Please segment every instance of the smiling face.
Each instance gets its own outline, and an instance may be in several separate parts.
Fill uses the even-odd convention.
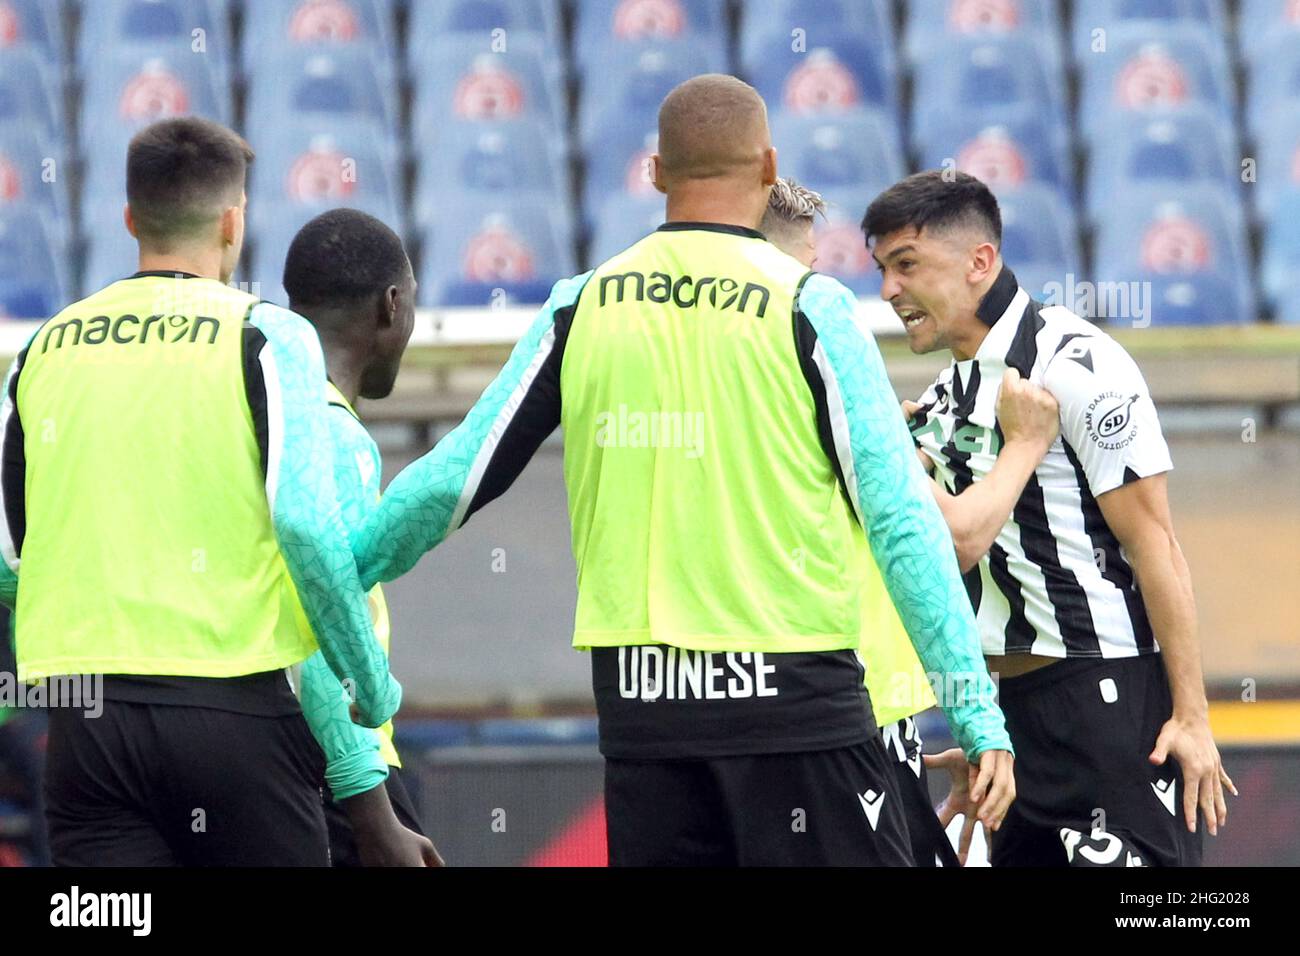
[[[871,251],[882,276],[881,298],[889,302],[903,324],[911,351],[917,355],[941,349],[951,349],[958,358],[969,358],[988,329],[975,315],[982,295],[998,272],[999,261],[996,246],[960,226],[946,229],[920,229],[910,225],[878,237]]]

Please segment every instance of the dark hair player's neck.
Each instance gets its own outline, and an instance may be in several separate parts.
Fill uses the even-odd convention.
[[[142,244],[139,251],[138,268],[140,272],[154,272],[183,273],[220,281],[223,255],[221,247],[215,245],[211,250],[196,249],[174,250],[163,252],[148,249]]]

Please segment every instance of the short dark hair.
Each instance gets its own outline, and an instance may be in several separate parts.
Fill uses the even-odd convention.
[[[861,225],[868,241],[911,226],[919,232],[928,228],[940,230],[955,226],[973,226],[996,245],[1000,245],[1002,226],[1000,211],[996,198],[984,183],[969,174],[944,170],[928,170],[911,175],[891,186],[874,199],[867,210]]]
[[[337,208],[319,215],[304,225],[291,242],[284,265],[283,285],[292,306],[329,306],[353,304],[379,294],[402,281],[409,270],[409,261],[401,240],[394,231],[379,219],[355,209]]]
[[[245,139],[219,123],[196,117],[183,117],[158,121],[140,130],[130,141],[127,152],[126,189],[138,240],[163,245],[194,234],[227,207],[238,204],[254,154]]]

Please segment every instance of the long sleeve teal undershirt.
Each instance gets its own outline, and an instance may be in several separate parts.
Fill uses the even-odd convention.
[[[382,785],[389,773],[389,767],[381,753],[379,731],[359,727],[349,717],[349,697],[319,651],[303,663],[300,676],[300,701],[307,720],[326,757],[326,781],[335,800],[342,800]],[[349,531],[358,528],[377,505],[382,464],[377,448],[362,424],[345,408],[331,403],[328,412],[334,455],[335,486],[345,526]]]
[[[265,335],[262,364],[267,389],[268,447],[268,493],[272,506],[272,522],[285,561],[325,660],[336,676],[353,687],[361,724],[376,728],[391,718],[400,705],[401,687],[388,671],[388,657],[375,639],[366,593],[361,587],[336,493],[323,353],[315,330],[303,317],[263,302],[250,311],[249,323]]]
[[[847,427],[852,476],[845,467],[845,478],[866,531],[874,557],[896,609],[931,680],[942,680],[935,692],[957,742],[971,761],[986,750],[1013,750],[982,654],[973,611],[961,579],[951,536],[925,479],[876,342],[855,325],[856,300],[850,291],[832,278],[815,273],[805,282],[798,305],[816,333],[820,355],[815,356],[826,382],[832,420],[842,414],[841,433]]]

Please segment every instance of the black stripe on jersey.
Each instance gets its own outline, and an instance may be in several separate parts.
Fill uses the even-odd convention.
[[[1142,595],[1135,585],[1135,577],[1131,567],[1122,554],[1118,540],[1107,524],[1095,498],[1091,493],[1083,467],[1072,447],[1062,437],[1062,443],[1066,456],[1074,470],[1080,494],[1080,503],[1086,532],[1091,540],[1094,557],[1100,552],[1103,560],[1099,568],[1102,577],[1117,587],[1124,597],[1139,653],[1152,652],[1156,645]]]
[[[248,323],[246,318],[243,333],[243,367],[245,392],[253,423],[259,454],[263,482],[267,476],[269,452],[269,434],[267,400],[265,381],[260,359],[261,351],[266,347],[267,341],[262,331]]]
[[[1008,604],[1008,621],[1004,629],[1005,653],[1029,653],[1037,636],[1036,629],[1029,623],[1025,612],[1026,604],[1021,583],[1009,572],[1007,552],[995,541],[989,552],[989,568],[991,577]],[[1006,442],[1000,425],[995,421],[994,428],[1000,447]]]
[[[1038,354],[1037,336],[1046,323],[1039,313],[1043,307],[1040,303],[1030,300],[1018,325],[1012,342],[1005,357],[1005,364],[1017,370],[1023,379],[1028,379]]]
[[[980,370],[977,363],[971,366],[969,382],[963,387],[959,373],[954,372],[951,397],[954,412],[959,422],[964,422],[973,414],[980,381]],[[973,475],[969,465],[970,454],[958,450],[952,438],[940,450],[940,454],[948,464],[953,473],[954,488],[950,489],[953,494],[960,494],[973,484]],[[962,576],[972,609],[978,612],[982,598],[982,581],[978,563]],[[943,403],[948,394],[943,385],[936,387],[937,404]]]
[[[508,423],[486,467],[462,520],[462,525],[478,510],[508,490],[544,441],[559,426],[561,414],[560,372],[568,335],[585,286],[570,305],[555,312],[553,325],[554,339],[553,345]]]
[[[2,461],[0,468],[0,479],[3,483],[5,519],[8,526],[15,554],[20,557],[25,536],[25,473],[26,469],[25,452],[25,434],[19,413],[17,395],[19,378],[30,348],[30,343],[17,355],[15,371],[10,383],[9,395],[12,411],[3,436]]]
[[[816,331],[798,305],[804,284],[813,273],[809,272],[801,278],[796,289],[792,317],[794,342],[799,365],[814,401],[816,426],[820,443],[831,464],[842,494],[853,515],[857,515],[836,448],[831,424],[825,383],[813,357],[817,341]],[[918,423],[914,417],[913,427]]]
[[[1026,557],[1037,566],[1044,578],[1047,593],[1068,656],[1097,657],[1102,655],[1086,592],[1074,572],[1062,566],[1056,539],[1048,522],[1044,494],[1036,475],[1030,478],[1013,511],[1013,516],[1020,528],[1020,541]]]

